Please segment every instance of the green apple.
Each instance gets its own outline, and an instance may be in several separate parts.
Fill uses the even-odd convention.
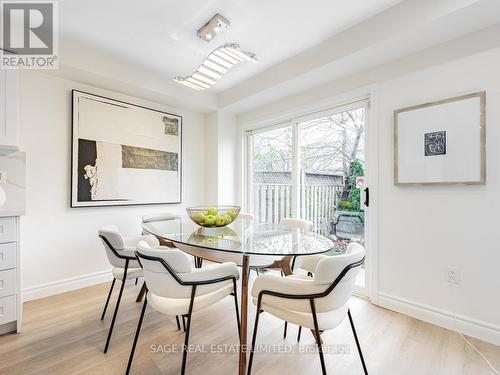
[[[215,224],[215,216],[213,215],[207,215],[204,220],[204,225],[206,225],[210,226]]]
[[[205,220],[205,214],[204,214],[200,212],[195,212],[192,216],[193,221],[198,224],[202,224]]]
[[[237,215],[236,211],[235,210],[231,210],[227,212],[227,216],[228,215],[232,218],[234,219]]]
[[[212,216],[216,216],[217,214],[218,213],[216,208],[212,207],[210,209],[209,207],[207,214]]]
[[[218,214],[215,217],[215,225],[218,226],[222,226],[226,225],[226,217],[224,215]]]
[[[224,216],[226,220],[226,225],[232,222],[233,219],[230,215],[226,214]]]

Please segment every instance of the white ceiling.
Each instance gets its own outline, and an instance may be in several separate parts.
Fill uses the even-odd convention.
[[[84,0],[60,0],[60,69],[48,73],[144,98],[206,113],[219,109],[235,113],[246,112],[347,76],[362,72],[374,67],[500,23],[500,0],[182,0]],[[172,77],[191,73],[207,54],[225,41],[238,43],[244,48],[256,53],[259,60],[258,64],[247,63],[236,66],[210,90],[196,91],[173,82]],[[231,28],[209,44],[197,38],[196,32],[214,13],[220,13],[231,21]]]
[[[154,72],[160,80],[165,81],[177,76],[191,73],[210,51],[226,41],[237,42],[244,48],[256,53],[259,60],[258,64],[243,64],[236,67],[220,80],[211,91],[218,92],[225,90],[274,65],[300,52],[324,41],[333,35],[376,14],[402,0],[209,0],[151,0],[147,1],[129,0],[87,0],[83,1],[63,0],[60,4],[61,63],[76,65],[81,56],[73,51],[85,49],[86,61],[103,61],[103,55],[111,60],[129,64],[137,69]],[[220,13],[231,21],[231,28],[209,43],[196,38],[196,30],[216,13]]]

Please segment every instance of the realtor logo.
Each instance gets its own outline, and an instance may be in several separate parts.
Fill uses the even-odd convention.
[[[2,20],[1,35],[2,46],[0,66],[5,69],[54,69],[58,68],[58,3],[49,1],[29,2],[1,1]]]

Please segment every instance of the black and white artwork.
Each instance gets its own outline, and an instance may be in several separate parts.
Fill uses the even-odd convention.
[[[435,131],[437,132],[425,133],[424,136],[424,150],[425,156],[431,156],[446,155],[446,131]]]
[[[182,120],[181,116],[151,109],[91,94],[73,90],[72,192],[71,207],[147,204],[181,203],[182,161]]]
[[[394,111],[394,184],[399,185],[426,184],[484,184],[486,180],[485,158],[486,96],[485,92],[475,93],[436,101],[404,108]]]

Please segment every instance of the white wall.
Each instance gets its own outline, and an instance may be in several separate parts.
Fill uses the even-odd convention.
[[[367,142],[377,174],[371,183],[378,181],[378,189],[372,189],[372,196],[377,202],[378,210],[376,239],[371,250],[379,252],[374,260],[376,279],[372,281],[378,289],[372,298],[381,305],[452,329],[456,329],[500,345],[500,300],[497,295],[500,288],[499,266],[500,262],[500,234],[497,216],[500,206],[498,195],[500,188],[500,89],[500,48],[485,52],[363,87],[358,87],[320,99],[321,105],[341,103],[370,93],[372,105]],[[392,114],[394,109],[481,90],[487,90],[487,184],[483,186],[411,187],[396,187],[393,183],[393,131]],[[286,100],[281,100],[279,117],[286,116],[286,112],[293,113],[297,107],[315,109],[317,104],[309,102],[314,90],[310,90],[302,95],[295,95],[288,108],[282,107]],[[272,118],[273,114],[262,115],[264,110],[258,108],[237,118],[251,119],[254,125]],[[460,285],[455,287],[446,282],[448,266],[458,267],[460,274]],[[249,125],[239,121],[240,128]],[[264,113],[273,105],[267,104]],[[329,86],[335,89],[335,82]]]
[[[485,53],[429,69],[381,84],[375,90],[378,109],[373,125],[378,127],[379,179],[379,279],[379,296],[381,304],[402,309],[409,309],[406,302],[414,305],[412,311],[418,315],[418,307],[428,310],[436,310],[444,315],[458,313],[464,326],[471,322],[475,326],[472,332],[500,345],[500,300],[497,295],[500,288],[498,269],[500,262],[500,232],[498,228],[497,212],[500,208],[500,202],[496,199],[500,190],[500,92],[500,48]],[[411,187],[396,187],[393,183],[393,163],[392,110],[440,98],[445,98],[486,89],[487,95],[487,183],[483,186]],[[446,282],[447,270],[449,266],[459,267],[461,284],[455,288]]]
[[[209,114],[205,117],[206,129],[206,152],[205,156],[206,176],[205,182],[206,186],[205,197],[207,204],[214,205],[218,204],[227,205],[240,205],[240,184],[237,178],[239,164],[240,160],[238,152],[239,142],[236,140],[238,131],[235,116],[223,111],[216,111]]]
[[[185,206],[205,204],[204,186],[205,136],[203,115],[193,112],[149,102],[36,72],[23,71],[20,76],[19,101],[21,149],[27,153],[27,215],[21,219],[22,280],[26,298],[30,299],[87,285],[109,278],[109,266],[97,234],[98,227],[107,224],[117,224],[123,231],[136,234],[140,232],[140,217],[145,213],[159,211],[183,212]],[[183,115],[183,205],[92,208],[69,208],[70,187],[71,133],[71,89],[77,89]]]

